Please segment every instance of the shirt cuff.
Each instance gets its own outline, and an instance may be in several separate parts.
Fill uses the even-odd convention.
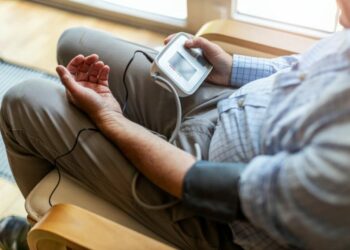
[[[239,190],[238,189],[240,176],[246,165],[238,163],[220,163],[204,161],[197,161],[187,173],[184,180],[183,190],[183,194],[182,198],[184,205],[195,211],[198,215],[223,222],[231,222],[237,219],[244,219],[244,217],[240,207]]]
[[[231,75],[231,86],[240,87],[250,82],[263,78],[267,77],[275,73],[276,69],[274,67],[275,64],[273,60],[255,57],[239,55],[233,55],[233,61]]]

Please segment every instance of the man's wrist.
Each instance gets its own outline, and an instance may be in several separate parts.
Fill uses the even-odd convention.
[[[121,125],[120,123],[127,119],[125,117],[121,112],[113,111],[101,111],[95,116],[91,117],[94,122],[99,129],[104,133],[109,133],[110,130],[114,130],[113,131]]]

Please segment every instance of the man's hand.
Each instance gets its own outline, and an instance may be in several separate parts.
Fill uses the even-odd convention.
[[[201,37],[194,37],[193,39],[189,40],[185,43],[185,47],[190,48],[198,48],[202,49],[204,55],[209,62],[213,65],[213,69],[211,73],[208,77],[207,80],[213,83],[218,85],[229,86],[231,77],[232,65],[232,56],[225,52],[221,47],[214,43],[213,43],[206,39]],[[166,44],[173,38],[175,34],[169,36],[164,40],[164,44]]]
[[[87,113],[100,129],[107,126],[114,121],[116,114],[122,114],[120,106],[110,91],[108,81],[110,68],[101,61],[99,59],[98,55],[93,54],[87,57],[79,55],[72,59],[66,67],[60,65],[56,69],[62,82],[66,89],[68,100],[83,111]]]

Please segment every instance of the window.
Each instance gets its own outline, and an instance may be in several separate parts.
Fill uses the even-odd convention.
[[[163,16],[178,19],[185,20],[187,17],[187,0],[125,0],[72,0],[75,2],[82,3],[98,7],[104,9],[119,11],[123,12],[134,11],[138,11],[140,15],[149,13],[150,14],[155,14],[159,16]]]
[[[205,23],[211,20],[223,18],[229,18],[231,14],[231,0],[32,0],[41,3],[100,17],[111,20],[152,29],[166,33],[170,33],[182,31],[193,33],[197,32],[200,27]]]
[[[294,31],[305,33],[330,33],[336,31],[337,27],[337,22],[338,12],[335,0],[257,0],[233,0],[237,2],[234,4],[233,17],[237,19],[284,29]]]
[[[337,30],[337,22],[338,12],[336,4],[336,0],[33,0],[35,1],[68,9],[116,21],[120,21],[128,24],[140,26],[168,33],[182,31],[194,33],[205,23],[215,19],[225,19],[232,18],[236,20],[238,25],[242,22],[247,22],[258,25],[261,25],[300,34],[304,36],[322,37]]]

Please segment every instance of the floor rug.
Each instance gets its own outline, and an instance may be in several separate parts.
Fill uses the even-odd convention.
[[[13,86],[25,80],[30,79],[36,78],[43,79],[47,79],[55,82],[59,81],[57,77],[42,71],[28,67],[15,64],[11,63],[0,58],[0,104],[3,97],[7,90]],[[0,134],[0,178],[4,178],[8,180],[13,181],[13,177],[8,163],[4,145]]]

